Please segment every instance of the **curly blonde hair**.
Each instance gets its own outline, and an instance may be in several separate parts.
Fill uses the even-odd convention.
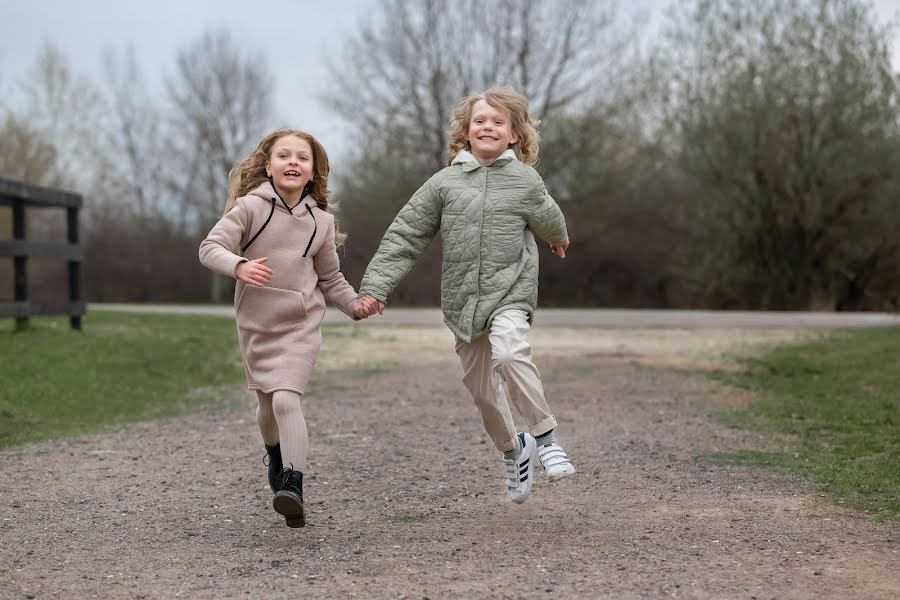
[[[525,164],[532,165],[537,164],[540,136],[537,127],[541,122],[531,117],[528,112],[529,105],[526,97],[515,90],[504,88],[493,88],[481,93],[467,97],[457,104],[449,124],[448,132],[450,140],[448,164],[450,164],[460,151],[470,149],[468,133],[474,105],[480,100],[484,100],[496,109],[509,113],[511,126],[518,139],[512,146],[518,159]]]
[[[280,139],[286,136],[295,136],[304,140],[309,144],[313,154],[313,177],[307,185],[308,194],[315,200],[319,208],[333,213],[338,211],[335,203],[329,204],[330,191],[327,186],[330,168],[327,154],[321,143],[313,135],[301,130],[283,128],[275,131],[264,137],[252,153],[233,167],[229,173],[229,191],[224,211],[226,215],[235,205],[237,199],[244,196],[269,179],[266,173],[266,162],[270,159],[273,146]],[[338,230],[336,223],[336,244],[340,245],[347,236]]]

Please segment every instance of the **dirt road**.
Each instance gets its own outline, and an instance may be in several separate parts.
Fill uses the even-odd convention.
[[[763,328],[805,328],[824,329],[870,327],[900,325],[900,315],[887,313],[732,311],[680,310],[567,309],[541,308],[536,314],[536,322],[540,327],[649,328],[713,329],[732,328],[752,329]],[[439,308],[397,308],[388,306],[384,314],[357,325],[361,327],[393,327],[404,326],[423,327],[444,325]],[[144,313],[233,316],[233,307],[220,305],[90,304],[88,310]],[[326,324],[351,324],[348,318],[337,310],[328,310],[326,314]]]
[[[127,427],[107,434],[17,448],[0,452],[0,598],[527,598],[892,599],[900,596],[900,531],[829,504],[806,484],[770,472],[711,464],[697,458],[717,450],[762,445],[753,435],[721,427],[708,417],[711,410],[747,399],[673,367],[714,368],[728,364],[728,357],[783,339],[784,333],[641,331],[622,334],[536,329],[535,348],[549,398],[561,425],[557,431],[579,470],[575,477],[552,484],[540,480],[525,505],[511,505],[502,488],[502,464],[458,378],[460,370],[445,330],[380,330],[369,337],[327,338],[318,378],[304,404],[311,440],[311,458],[305,482],[309,527],[292,530],[272,510],[250,396],[243,389],[221,390],[233,399],[234,408]],[[365,367],[371,341],[385,358],[379,373]]]

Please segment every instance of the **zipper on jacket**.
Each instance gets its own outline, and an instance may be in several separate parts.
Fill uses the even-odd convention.
[[[487,183],[488,167],[482,166],[481,168],[484,172],[484,179],[481,204],[481,218],[479,223],[478,242],[478,267],[476,271],[475,292],[475,303],[473,307],[469,335],[471,336],[474,331],[474,322],[478,306],[478,300],[480,293],[481,259],[481,255],[484,227],[484,215],[487,196]]]

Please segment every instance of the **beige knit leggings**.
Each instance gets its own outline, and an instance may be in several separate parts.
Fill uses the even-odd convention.
[[[268,394],[257,391],[258,404],[257,411],[257,421],[264,444],[271,446],[280,443],[282,458],[285,467],[293,466],[293,470],[305,472],[308,450],[308,435],[305,421],[300,404],[301,395],[295,392],[281,390]]]

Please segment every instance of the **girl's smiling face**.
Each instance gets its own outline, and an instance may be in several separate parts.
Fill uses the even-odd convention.
[[[491,162],[510,146],[518,141],[518,137],[512,128],[510,116],[506,111],[493,106],[482,98],[474,104],[468,131],[468,140],[472,155],[482,163]]]
[[[314,165],[312,148],[307,141],[295,135],[287,135],[276,140],[265,166],[276,190],[285,200],[298,201],[306,184],[312,179]]]

